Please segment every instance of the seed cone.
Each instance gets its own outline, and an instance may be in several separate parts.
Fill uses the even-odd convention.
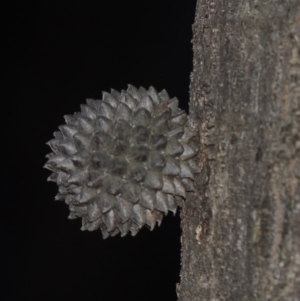
[[[165,90],[158,93],[152,86],[147,90],[142,87],[138,89],[133,86],[129,85],[127,91],[120,92],[113,90],[109,93],[103,92],[103,100],[87,99],[87,104],[81,106],[81,112],[65,116],[66,124],[59,126],[59,131],[54,133],[55,139],[48,142],[53,152],[47,155],[48,161],[44,166],[53,172],[47,180],[56,182],[59,187],[59,192],[56,196],[55,200],[64,200],[70,209],[69,219],[82,218],[82,230],[88,230],[92,231],[100,228],[104,238],[120,233],[122,237],[130,232],[134,236],[145,224],[152,230],[156,224],[160,224],[164,215],[171,211],[175,214],[178,206],[185,197],[187,191],[194,191],[194,174],[200,172],[194,160],[197,150],[192,140],[194,135],[189,127],[187,114],[178,108],[178,98],[170,98]]]

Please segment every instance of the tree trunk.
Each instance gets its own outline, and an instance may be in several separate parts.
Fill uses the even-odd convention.
[[[300,301],[300,23],[299,0],[278,0],[250,1],[228,0],[213,1],[198,0],[195,23],[193,27],[194,69],[191,78],[191,92],[190,113],[192,126],[199,130],[200,149],[199,162],[201,173],[196,180],[197,193],[189,196],[182,211],[182,259],[181,282],[177,292],[180,301],[211,300],[269,300]]]

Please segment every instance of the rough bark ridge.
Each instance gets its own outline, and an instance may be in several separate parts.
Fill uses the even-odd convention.
[[[201,151],[199,157],[201,172],[197,179],[198,194],[190,195],[182,212],[182,260],[181,283],[178,291],[179,301],[212,300],[283,300],[300,301],[300,23],[299,0],[284,1],[280,0],[249,1],[227,0],[213,1],[198,0],[194,31],[194,70],[191,76],[191,95],[190,112],[192,124],[199,129],[199,135]]]

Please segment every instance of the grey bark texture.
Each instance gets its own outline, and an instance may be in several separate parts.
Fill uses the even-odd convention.
[[[257,1],[224,0],[216,1],[198,0],[195,21],[193,28],[194,69],[191,78],[190,113],[192,126],[198,130],[200,147],[199,162],[201,173],[196,179],[197,193],[189,195],[182,211],[182,259],[181,282],[178,286],[178,299],[182,301],[261,300],[300,301],[300,23],[299,0],[271,0]]]

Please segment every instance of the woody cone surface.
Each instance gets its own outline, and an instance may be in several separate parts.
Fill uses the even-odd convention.
[[[177,98],[170,99],[165,89],[158,94],[152,86],[147,90],[142,87],[138,89],[133,86],[129,85],[127,91],[118,92],[112,89],[111,93],[103,92],[103,100],[87,99],[87,104],[81,106],[81,112],[65,116],[66,124],[59,126],[59,131],[54,133],[55,139],[48,142],[53,152],[47,155],[48,161],[44,167],[53,172],[47,180],[56,182],[59,187],[59,192],[56,196],[55,200],[64,200],[70,209],[69,219],[82,218],[82,230],[88,230],[92,231],[100,228],[104,238],[117,235],[119,233],[123,236],[130,232],[134,236],[145,224],[152,230],[156,224],[160,224],[164,215],[170,210],[175,214],[178,206],[185,197],[186,191],[194,191],[194,174],[200,172],[194,160],[197,150],[192,141],[194,135],[189,127],[187,114],[178,108],[178,102]]]

